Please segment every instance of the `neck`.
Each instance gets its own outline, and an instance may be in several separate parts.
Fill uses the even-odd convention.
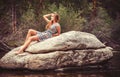
[[[54,20],[53,19],[53,24],[56,23],[58,23]]]
[[[53,24],[57,22],[53,21]]]

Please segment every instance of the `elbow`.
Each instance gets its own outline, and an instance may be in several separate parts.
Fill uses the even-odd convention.
[[[61,35],[60,34],[60,32],[56,33],[57,36]]]
[[[43,18],[46,18],[48,16],[44,15],[43,14]]]
[[[45,15],[43,15],[43,18],[45,18]]]

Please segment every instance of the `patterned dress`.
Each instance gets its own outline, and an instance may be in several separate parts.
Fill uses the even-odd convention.
[[[50,28],[47,30],[43,32],[41,32],[37,31],[37,36],[39,37],[39,41],[43,41],[44,40],[52,37],[52,35],[57,33],[57,31],[56,26],[60,26],[59,23],[55,23],[53,24],[52,24]]]

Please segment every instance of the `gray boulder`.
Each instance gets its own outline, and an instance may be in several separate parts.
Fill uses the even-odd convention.
[[[98,40],[95,35],[88,33],[76,31],[72,31],[64,33],[59,36],[56,36],[56,37],[45,40],[45,41],[34,44],[33,44],[26,49],[26,51],[33,53],[49,52],[50,51],[61,51],[72,50],[91,49],[91,48],[96,49],[105,47],[105,45]]]
[[[9,68],[13,69],[20,68],[25,68],[33,70],[38,70],[53,69],[57,69],[63,67],[75,66],[79,66],[93,64],[102,62],[109,59],[113,56],[113,54],[110,47],[107,47],[102,43],[93,35],[89,33],[82,32],[76,31],[72,31],[64,33],[59,36],[48,39],[42,42],[37,43],[33,43],[28,47],[24,53],[16,55],[15,53],[20,47],[14,49],[9,52],[4,56],[0,59],[0,67],[5,68]]]

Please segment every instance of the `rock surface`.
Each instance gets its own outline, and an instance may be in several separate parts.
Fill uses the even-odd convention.
[[[89,49],[93,48],[96,49],[105,47],[105,45],[98,40],[93,34],[83,32],[75,31],[69,31],[71,32],[64,33],[59,36],[49,39],[45,40],[45,41],[34,44],[30,46],[25,50],[32,53],[46,52],[53,51],[59,51],[64,50],[62,51],[69,50],[73,50],[73,49],[77,50],[81,49],[79,50],[84,49]]]
[[[38,43],[34,43],[29,46],[24,53],[17,55],[15,53],[20,47],[14,49],[9,52],[3,57],[1,58],[0,63],[0,67],[6,68],[10,68],[14,69],[19,68],[25,68],[33,70],[37,70],[52,69],[57,69],[63,67],[76,66],[80,66],[90,64],[99,63],[109,59],[113,56],[113,54],[110,48],[111,47],[107,47],[102,43],[93,35],[89,33],[82,32],[76,31],[71,31],[61,34],[60,36],[54,37]]]

